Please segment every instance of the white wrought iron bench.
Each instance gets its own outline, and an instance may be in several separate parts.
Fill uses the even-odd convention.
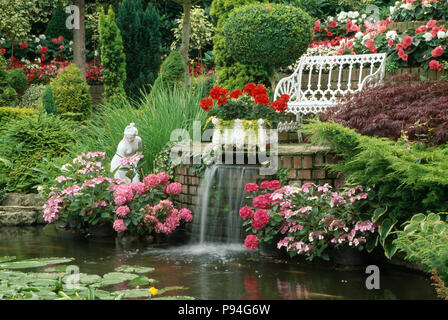
[[[284,94],[288,94],[290,98],[286,112],[297,115],[296,121],[279,123],[278,128],[279,132],[283,132],[299,130],[302,123],[302,115],[309,114],[316,114],[323,111],[327,108],[336,104],[338,98],[347,93],[352,93],[361,90],[370,81],[383,79],[385,71],[386,52],[378,54],[352,55],[330,56],[303,56],[300,60],[298,66],[293,74],[280,80],[275,89],[274,100]],[[298,131],[299,142],[302,141],[301,133]]]

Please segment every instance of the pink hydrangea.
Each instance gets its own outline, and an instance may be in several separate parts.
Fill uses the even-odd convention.
[[[131,184],[131,189],[138,194],[142,194],[146,192],[148,190],[143,182],[136,182]]]
[[[178,183],[179,182],[174,182],[169,184],[164,191],[165,192],[168,194],[180,194],[182,191],[182,184]]]
[[[281,188],[281,183],[277,180],[273,180],[269,181],[264,181],[260,184],[260,188],[272,189],[276,189],[274,190]]]
[[[50,223],[58,219],[58,213],[61,208],[60,204],[63,203],[63,199],[59,197],[51,197],[46,203],[43,207],[43,216],[45,221],[49,223]]]
[[[247,237],[246,235],[245,242],[244,240],[245,245],[248,250],[255,250],[258,248],[258,244],[259,240],[258,240],[257,236],[253,235],[248,235]]]
[[[117,232],[122,232],[126,230],[127,230],[127,228],[125,224],[123,219],[118,219],[114,221],[113,226],[114,230]]]
[[[115,211],[117,215],[121,217],[125,217],[130,211],[130,208],[128,206],[124,205],[125,206],[120,206],[115,210],[117,211]]]
[[[258,191],[258,185],[255,183],[247,183],[245,187],[245,191],[248,192],[254,192]]]
[[[264,226],[269,223],[269,215],[266,209],[259,209],[257,210],[256,210],[253,217],[254,219],[251,224],[254,228],[258,230],[262,228]]]
[[[169,183],[170,177],[167,173],[163,172],[159,173],[156,176],[159,181],[160,184],[164,185],[168,185]]]
[[[253,197],[252,203],[253,201],[253,206],[257,208],[264,209],[268,208],[271,204],[270,194],[263,194],[265,195],[260,195],[254,198]]]
[[[192,215],[190,210],[186,208],[181,208],[179,211],[179,215],[181,219],[185,220],[186,222],[190,222],[192,219]]]
[[[239,213],[242,219],[245,220],[248,218],[252,218],[253,216],[253,212],[251,208],[252,207],[247,206],[243,206],[239,211]]]
[[[152,188],[160,184],[160,180],[159,179],[156,175],[152,174],[150,174],[144,178],[143,181],[144,185],[149,188]]]

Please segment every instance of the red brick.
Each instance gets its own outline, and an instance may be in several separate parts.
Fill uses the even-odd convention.
[[[297,177],[297,173],[296,170],[293,170],[289,171],[288,175],[288,179],[295,179]]]
[[[311,179],[311,170],[301,170],[297,171],[297,178],[302,179]]]
[[[325,179],[326,177],[325,170],[313,170],[312,173],[312,178],[315,179]]]
[[[190,186],[189,189],[189,194],[194,195],[198,194],[197,193],[197,187],[195,186]]]
[[[316,154],[314,161],[314,165],[320,165],[324,164],[324,158],[323,154]]]
[[[188,194],[188,186],[184,184],[183,186],[182,184],[182,194]]]
[[[287,156],[285,156],[282,161],[283,163],[283,168],[292,168],[292,166],[291,157]]]
[[[304,169],[308,169],[312,168],[313,165],[312,156],[304,156],[303,159],[302,164]]]
[[[302,168],[302,160],[300,156],[294,156],[293,159],[294,164],[294,168]]]

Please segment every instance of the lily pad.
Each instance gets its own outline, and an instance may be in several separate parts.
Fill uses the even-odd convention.
[[[166,287],[158,290],[158,295],[161,295],[165,293],[165,292],[177,290],[184,290],[188,289],[188,288],[180,286],[169,286],[171,287]]]
[[[155,268],[151,267],[145,267],[134,265],[122,265],[122,266],[115,268],[115,271],[121,272],[125,272],[132,273],[132,272],[137,273],[146,273],[151,272],[155,270]]]
[[[125,281],[132,280],[138,277],[138,275],[130,273],[115,272],[111,272],[104,275],[102,280],[98,283],[97,284],[101,287],[117,284],[121,283]]]
[[[128,285],[133,287],[142,286],[147,286],[149,283],[149,279],[145,276],[138,276],[129,282]]]
[[[167,296],[165,297],[160,297],[152,298],[152,300],[195,300],[195,298],[190,296]]]
[[[54,264],[58,264],[70,262],[74,260],[73,258],[59,258],[55,257],[53,258],[37,258],[18,261],[0,263],[0,269],[12,269],[10,270],[19,269],[23,269],[41,267],[48,265]]]
[[[5,257],[0,257],[0,263],[14,260],[17,258],[14,256],[3,256]]]
[[[126,290],[123,290],[112,292],[112,295],[117,296],[121,294],[125,295],[122,297],[127,298],[141,298],[150,297],[150,294],[148,289],[130,289]]]

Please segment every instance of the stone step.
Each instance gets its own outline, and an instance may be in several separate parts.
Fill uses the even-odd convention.
[[[28,194],[12,193],[8,193],[3,201],[0,205],[7,206],[39,206],[44,204],[44,201],[40,195],[36,194]]]
[[[42,213],[42,208],[33,206],[0,206],[0,226],[18,226],[38,224],[44,224]]]

